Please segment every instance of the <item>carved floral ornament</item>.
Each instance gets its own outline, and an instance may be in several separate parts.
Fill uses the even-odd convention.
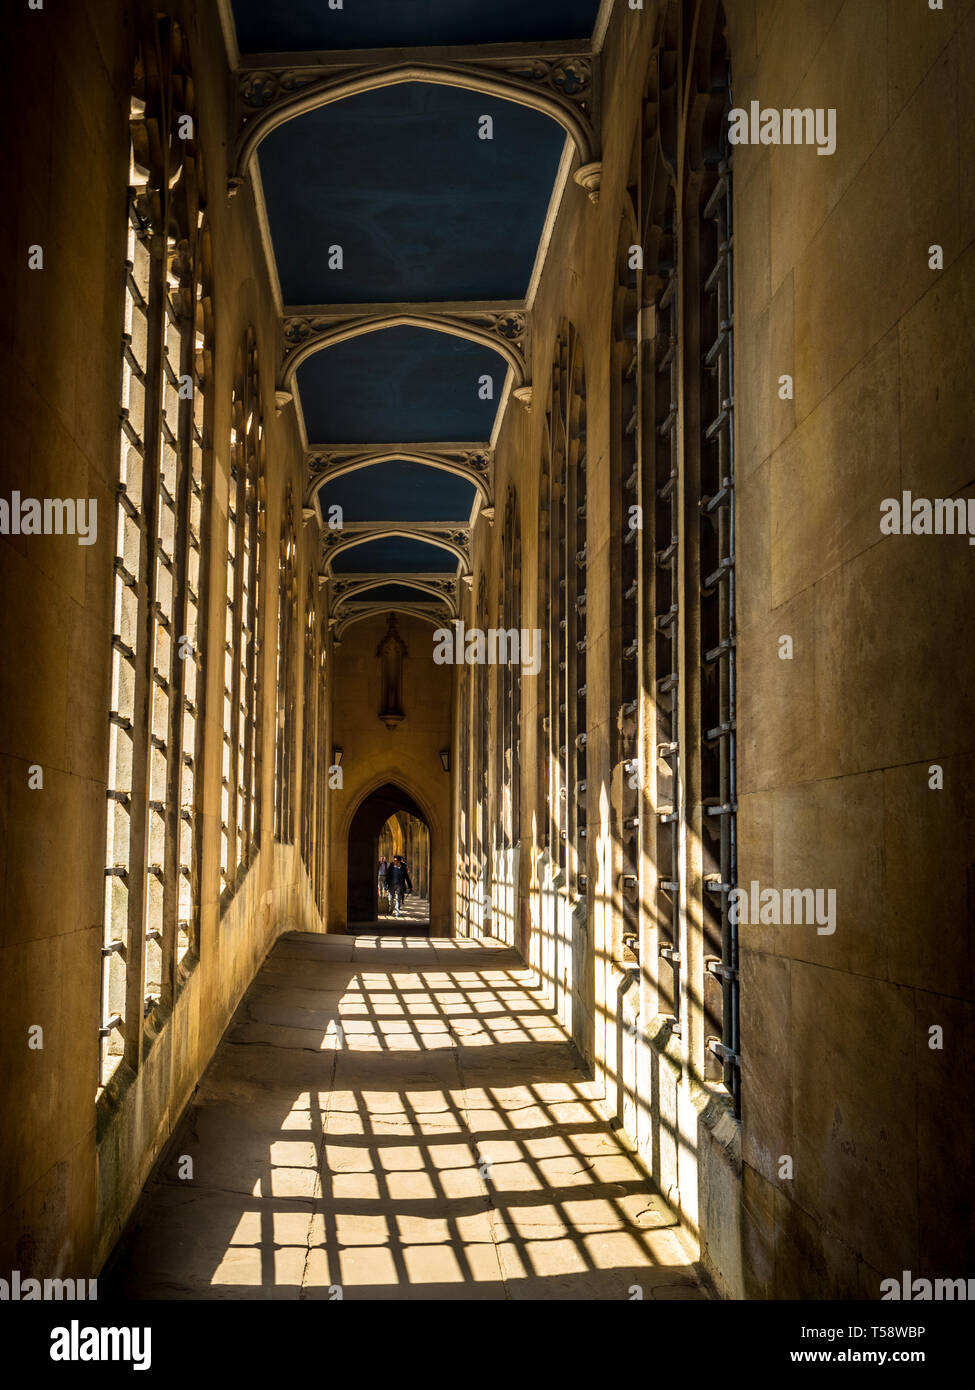
[[[495,336],[511,344],[522,345],[527,329],[527,314],[522,311],[505,309],[501,310],[478,309],[463,313],[427,311],[422,316],[429,320],[431,327],[473,328],[489,336]],[[290,349],[322,337],[354,328],[363,331],[368,327],[382,328],[387,318],[396,318],[397,314],[367,313],[344,319],[333,314],[321,313],[286,316],[283,320],[283,336]]]
[[[593,68],[591,59],[581,54],[552,59],[536,58],[477,58],[476,66],[507,74],[522,81],[546,88],[571,102],[587,115],[591,114]],[[301,91],[317,84],[324,84],[370,70],[350,65],[340,66],[250,70],[240,73],[238,92],[244,121]],[[446,65],[444,70],[463,74],[467,65]]]
[[[310,451],[306,457],[306,463],[309,473],[317,478],[333,472],[336,476],[376,463],[404,458],[427,463],[434,467],[447,465],[483,477],[489,473],[492,463],[491,451],[487,449],[452,450],[420,445],[405,444],[375,446],[365,450],[359,445],[353,450],[342,451],[322,450]]]

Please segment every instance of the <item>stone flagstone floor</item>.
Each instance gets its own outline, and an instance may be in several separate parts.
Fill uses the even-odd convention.
[[[500,942],[396,936],[323,936],[292,934],[279,941],[250,987],[99,1290],[101,1297],[161,1299],[443,1299],[680,1299],[704,1297],[669,1211],[602,1113],[566,1038],[521,959]]]
[[[429,933],[429,899],[410,894],[405,899],[400,917],[396,918],[392,913],[381,912],[376,920],[369,923],[349,923],[350,932],[380,929],[395,933],[414,931],[425,934]]]

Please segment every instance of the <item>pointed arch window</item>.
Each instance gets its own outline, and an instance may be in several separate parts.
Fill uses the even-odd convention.
[[[699,201],[700,287],[700,333],[702,349],[699,508],[700,628],[699,730],[701,767],[704,978],[701,984],[707,1044],[705,1077],[723,1080],[738,1107],[740,1099],[738,932],[728,913],[729,894],[737,885],[737,721],[734,382],[734,241],[732,153],[728,137],[728,113],[732,106],[730,61],[724,37],[724,8],[716,7],[705,83],[712,96],[704,126],[704,174]]]
[[[693,48],[685,43],[682,8],[672,0],[661,8],[645,101],[639,192],[642,273],[638,273],[638,476],[644,527],[639,545],[640,691],[647,699],[638,719],[644,792],[635,821],[639,834],[639,871],[622,875],[623,892],[633,892],[642,941],[643,1009],[669,1019],[687,1063],[704,1081],[721,1081],[739,1110],[738,944],[727,901],[737,879],[735,546],[733,341],[734,315],[732,163],[727,138],[731,75],[720,0],[703,0],[696,13]],[[683,166],[677,163],[677,130],[686,127]],[[686,1013],[703,1016],[701,1029],[686,1028]],[[620,707],[620,734],[626,733],[625,698]],[[690,960],[702,962],[704,971],[692,977]],[[621,632],[628,619],[619,594]],[[626,444],[620,439],[620,482]]]
[[[560,397],[561,375],[557,360],[554,366],[551,405],[551,504],[549,538],[549,573],[551,588],[551,602],[549,608],[550,649],[552,660],[549,693],[549,737],[550,757],[549,798],[552,853],[555,872],[566,875],[568,860],[568,725],[566,691],[568,678],[567,551],[566,525],[567,469],[566,444]]]
[[[314,776],[319,718],[318,700],[319,692],[315,676],[316,637],[315,590],[313,574],[309,571],[305,588],[304,636],[304,659],[302,693],[302,795],[301,854],[306,871],[311,872],[314,853],[314,815],[315,811]]]
[[[506,599],[505,628],[519,633],[519,664],[509,664],[506,674],[506,704],[505,773],[507,785],[506,808],[506,838],[509,845],[517,845],[521,836],[521,731],[522,687],[525,654],[520,645],[523,631],[521,529],[517,495],[513,491],[509,500],[505,539],[505,589]]]
[[[558,681],[553,683],[553,726],[557,729],[560,861],[570,892],[584,894],[587,888],[587,820],[588,604],[587,583],[589,559],[588,534],[586,382],[583,354],[576,329],[566,322],[557,343],[553,395],[553,501],[559,504],[553,520],[553,560],[558,579],[556,605],[558,628]]]
[[[314,879],[316,900],[320,913],[324,914],[324,896],[327,846],[327,793],[331,751],[327,741],[329,728],[328,709],[327,661],[329,628],[327,615],[323,615],[319,626],[318,649],[318,715],[316,723],[316,731],[318,751],[317,760],[315,820],[316,832],[315,875]]]
[[[471,793],[471,745],[473,722],[471,706],[471,681],[469,671],[465,664],[460,675],[457,706],[459,721],[457,732],[459,752],[457,807],[457,835],[458,857],[456,872],[456,890],[457,920],[461,930],[469,933],[471,884],[470,879],[471,867],[470,848],[471,844],[473,799]]]
[[[297,547],[294,494],[293,484],[288,483],[281,524],[279,567],[277,670],[277,751],[275,777],[275,840],[284,843],[293,843],[295,834],[294,777],[296,758],[296,689],[297,671],[296,646],[298,613],[296,564]]]
[[[521,582],[521,536],[516,494],[513,490],[508,493],[501,542],[501,552],[498,581],[498,623],[507,635],[504,646],[509,659],[497,667],[497,690],[496,823],[499,849],[508,850],[520,838],[520,732],[522,652],[520,648],[522,623]],[[513,658],[517,641],[518,663]]]
[[[475,664],[473,683],[474,726],[476,742],[474,777],[474,830],[475,862],[473,868],[476,894],[482,904],[490,901],[490,869],[488,817],[489,777],[488,729],[488,669],[483,661]],[[483,632],[488,627],[488,609],[486,576],[482,573],[478,584],[475,626]]]
[[[543,644],[537,691],[537,763],[536,804],[539,809],[537,829],[539,850],[548,849],[551,855],[558,838],[555,806],[553,800],[553,738],[552,695],[553,680],[557,681],[557,632],[554,628],[554,618],[551,594],[553,557],[552,552],[553,496],[551,429],[551,398],[544,418],[539,495],[538,556],[539,561],[538,596],[545,612],[541,613]]]
[[[203,656],[208,506],[207,480],[212,336],[209,243],[202,162],[196,144],[194,93],[184,35],[174,20],[161,15],[138,49],[130,108],[130,144],[113,618],[99,1086],[106,1084],[123,1056],[134,1072],[141,1066],[143,1032],[154,1037],[173,1006],[181,984],[196,959],[199,917],[199,829],[198,778],[202,755]]]
[[[643,265],[636,211],[639,201],[638,147],[631,161],[616,254],[617,276],[614,294],[611,399],[611,648],[610,695],[614,722],[611,731],[614,880],[619,886],[620,911],[613,915],[612,958],[626,968],[639,963],[638,879],[639,875],[639,799],[640,573],[643,521],[640,486],[639,413],[638,271]]]
[[[247,329],[237,355],[231,411],[230,469],[227,530],[227,602],[225,618],[221,824],[221,878],[224,903],[228,902],[259,852],[261,829],[262,714],[263,696],[261,630],[265,518],[264,486],[265,456],[261,386],[256,339],[252,327]]]
[[[680,74],[677,7],[670,3],[663,14],[661,42],[654,54],[644,112],[646,134],[641,171],[641,225],[644,263],[640,296],[644,327],[641,343],[641,502],[644,520],[641,571],[645,601],[640,620],[646,633],[640,682],[650,693],[642,777],[649,805],[647,823],[641,826],[641,847],[650,870],[647,897],[651,908],[644,936],[645,953],[636,947],[656,988],[655,1012],[671,1019],[673,1033],[681,1033],[681,865],[682,825],[681,786],[680,652],[683,635],[682,607],[686,594],[680,538],[684,480],[680,447],[682,396],[680,341],[682,304],[678,252],[676,152]]]

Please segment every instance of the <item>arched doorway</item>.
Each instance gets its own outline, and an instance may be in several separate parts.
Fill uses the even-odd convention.
[[[429,931],[429,911],[419,917],[414,915],[416,903],[430,896],[432,841],[428,820],[419,806],[402,788],[390,782],[382,785],[367,796],[356,811],[349,829],[348,848],[347,926],[349,930],[390,925],[394,919],[378,913],[377,868],[380,855],[405,854],[414,888],[413,910],[408,917],[409,930]]]

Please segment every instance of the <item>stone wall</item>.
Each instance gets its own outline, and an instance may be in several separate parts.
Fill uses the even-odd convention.
[[[975,280],[975,206],[963,161],[975,114],[971,77],[975,45],[975,8],[833,3],[732,6],[737,103],[836,107],[837,153],[820,158],[811,150],[744,146],[736,163],[740,584],[740,881],[836,888],[836,933],[801,927],[742,927],[742,1217],[737,1238],[715,1219],[728,1289],[749,1296],[879,1296],[879,1281],[907,1269],[928,1277],[958,1276],[972,1264],[973,1226],[960,1194],[935,1174],[971,1167],[970,1139],[951,1116],[965,1114],[972,1073],[972,947],[973,743],[968,694],[975,678],[972,632],[972,551],[963,537],[880,535],[880,503],[907,490],[924,497],[973,497],[972,430],[963,385],[972,345],[971,312]],[[780,401],[775,384],[783,372],[795,376],[795,401]],[[930,1027],[944,1028],[944,1050],[929,1048]],[[778,658],[782,634],[793,637],[793,660]],[[929,247],[943,246],[943,269],[930,269]],[[780,1177],[781,1154],[793,1157],[794,1178]],[[943,790],[929,786],[934,764],[943,767]]]
[[[734,163],[738,613],[739,883],[836,890],[836,933],[805,926],[741,926],[742,1120],[701,1072],[705,1024],[692,990],[681,1043],[651,1010],[658,962],[645,960],[642,1010],[612,955],[619,899],[611,868],[612,597],[610,347],[616,247],[659,5],[615,9],[603,52],[603,170],[597,207],[570,181],[553,232],[533,311],[531,411],[509,408],[497,445],[495,496],[499,518],[510,485],[522,510],[524,622],[542,625],[554,594],[539,591],[538,525],[546,401],[559,325],[568,317],[584,344],[588,391],[588,789],[591,889],[582,933],[565,926],[565,893],[544,885],[549,857],[540,853],[538,680],[523,680],[521,908],[531,925],[530,957],[720,1291],[738,1297],[879,1297],[879,1280],[907,1268],[930,1277],[963,1276],[974,1249],[960,1184],[945,1186],[935,1174],[971,1167],[966,1116],[972,1071],[972,683],[972,552],[963,537],[881,535],[881,501],[892,496],[972,497],[973,465],[964,371],[971,358],[975,207],[962,162],[974,117],[975,6],[872,5],[861,0],[727,0],[735,106],[835,108],[838,146],[831,157],[808,147],[738,146]],[[471,625],[481,571],[496,594],[501,527],[480,521],[474,540],[474,585],[463,615]],[[686,949],[701,956],[691,912]],[[932,245],[943,246],[943,268],[928,266]],[[944,1031],[943,1051],[928,1046],[935,1025]],[[792,637],[792,660],[780,658],[781,636]],[[791,399],[779,395],[784,375],[794,379]]]
[[[175,4],[194,66],[214,256],[214,405],[205,480],[211,491],[209,645],[216,655],[206,667],[206,761],[202,773],[203,843],[199,956],[169,1018],[120,1098],[96,1102],[104,869],[110,647],[130,87],[139,9],[83,2],[51,12],[18,8],[8,41],[19,58],[6,94],[19,135],[3,145],[4,186],[17,189],[19,217],[4,219],[2,261],[11,326],[0,344],[5,431],[4,495],[95,497],[99,523],[97,544],[81,547],[69,536],[0,537],[4,662],[0,674],[2,949],[4,1058],[8,1069],[0,1173],[0,1266],[46,1278],[98,1270],[256,969],[281,930],[321,928],[321,919],[295,846],[271,841],[278,530],[287,479],[301,490],[294,411],[276,415],[274,391],[281,348],[252,193],[246,185],[232,202],[227,199],[227,68],[215,7]],[[267,453],[267,601],[264,608],[264,813],[261,851],[231,904],[219,910],[220,777],[230,405],[236,351],[248,324],[257,331]],[[306,566],[317,562],[315,529],[305,529],[299,548],[299,596],[304,595]],[[43,246],[43,270],[27,270],[27,247]],[[42,1025],[44,1050],[27,1050],[28,1027]],[[28,790],[28,768],[43,767],[43,790]],[[303,616],[299,607],[298,670]]]
[[[416,802],[429,826],[431,843],[431,935],[450,933],[453,919],[451,854],[450,777],[444,771],[439,752],[451,747],[450,698],[454,668],[433,662],[434,630],[430,623],[405,614],[396,614],[397,629],[408,650],[403,660],[402,721],[389,730],[378,717],[382,702],[380,662],[375,652],[386,631],[387,617],[383,614],[359,621],[346,628],[333,658],[333,742],[342,749],[342,789],[333,791],[330,800],[330,884],[328,930],[345,931],[349,832],[355,812],[370,793],[391,781]]]

